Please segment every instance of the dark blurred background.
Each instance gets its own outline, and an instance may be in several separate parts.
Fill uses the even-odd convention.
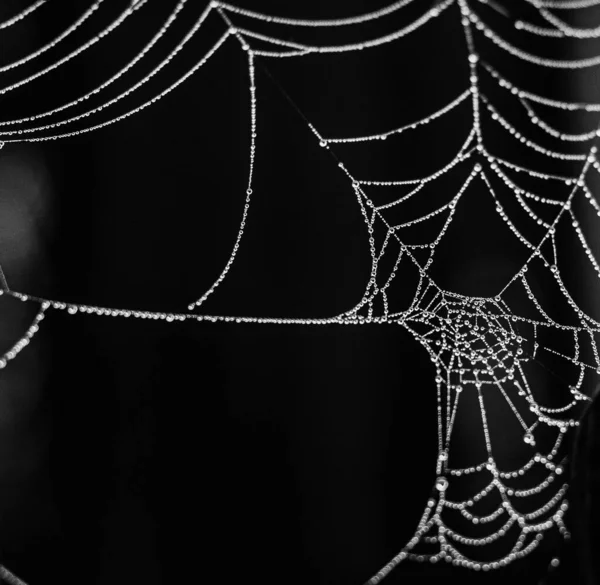
[[[322,327],[153,322],[50,312],[36,341],[3,374],[0,420],[0,559],[30,585],[71,584],[261,583],[265,585],[349,585],[363,583],[397,553],[414,532],[435,478],[436,422],[434,371],[425,352],[401,326]],[[248,170],[249,124],[248,77],[245,56],[230,38],[204,68],[159,103],[113,126],[62,141],[5,146],[0,155],[0,260],[12,289],[55,299],[109,307],[182,312],[214,282],[229,257],[243,208]],[[324,135],[337,136],[383,131],[422,117],[448,103],[468,86],[468,70],[457,5],[409,38],[367,52],[257,62],[258,132],[254,194],[242,246],[229,276],[200,310],[212,314],[325,318],[349,309],[360,300],[370,272],[366,230],[352,190],[328,151],[319,147],[297,107]],[[526,258],[513,236],[495,217],[480,181],[471,192],[434,270],[442,286],[466,294],[495,294]],[[1,97],[3,120],[52,108],[92,89],[132,58],[166,19],[176,2],[151,0],[114,33],[58,71]],[[468,134],[469,109],[463,105],[454,114],[392,144],[331,148],[362,178],[424,176],[449,162]],[[0,36],[3,63],[15,59],[57,35],[84,11],[81,1],[52,2]],[[99,122],[147,100],[187,70],[225,32],[222,20],[212,15],[183,52],[141,90],[100,115]],[[340,0],[289,2],[246,0],[242,6],[284,16],[323,18],[359,14],[387,5],[390,1]],[[538,582],[558,545],[550,537],[535,555],[491,576],[457,570],[459,583]],[[110,87],[111,97],[135,83],[179,41],[206,5],[190,0],[171,29],[135,70]],[[107,0],[91,20],[56,49],[3,78],[2,87],[46,65],[95,34],[128,4]],[[479,36],[475,40],[497,69],[548,93],[559,83],[561,95],[578,95],[577,79],[559,80],[513,62]],[[331,34],[332,43],[386,33],[423,12],[422,1],[384,24]],[[2,299],[3,344],[19,336],[33,309],[11,299]],[[404,564],[387,578],[389,585],[451,576],[454,568]],[[497,154],[514,153],[515,146],[484,119]],[[485,6],[477,8],[507,36],[514,35],[507,19]],[[3,1],[0,21],[28,5],[24,0]],[[456,430],[466,442],[479,435],[477,418]],[[306,30],[301,40],[323,38]],[[526,116],[513,105],[516,120]]]

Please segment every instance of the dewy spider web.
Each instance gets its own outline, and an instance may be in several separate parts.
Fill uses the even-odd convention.
[[[40,310],[26,333],[0,360],[2,369],[30,343],[48,310],[116,317],[180,321],[324,325],[397,324],[407,329],[427,351],[436,370],[438,433],[437,480],[414,536],[394,558],[367,582],[376,585],[403,559],[443,561],[483,571],[502,567],[532,552],[551,528],[569,537],[563,519],[567,504],[560,445],[569,429],[577,426],[582,404],[588,401],[586,381],[600,372],[598,341],[600,323],[579,306],[561,275],[556,242],[559,231],[570,230],[600,279],[600,267],[577,217],[579,199],[600,217],[600,206],[591,189],[600,168],[595,145],[600,128],[578,133],[563,133],[541,118],[538,108],[588,113],[600,112],[600,104],[560,101],[522,89],[480,57],[478,47],[488,42],[516,58],[542,68],[572,70],[600,65],[600,56],[576,60],[547,59],[525,51],[498,35],[475,10],[481,2],[508,16],[504,6],[483,0],[441,0],[394,32],[353,44],[313,45],[294,42],[253,29],[253,24],[326,29],[367,23],[393,15],[417,0],[402,0],[363,16],[332,20],[298,20],[267,15],[212,1],[173,50],[149,73],[125,91],[95,107],[68,113],[104,91],[141,61],[177,19],[187,0],[181,0],[156,34],[130,62],[94,90],[63,105],[17,119],[0,121],[0,139],[4,144],[64,139],[111,125],[152,105],[195,73],[231,38],[247,54],[251,132],[246,198],[238,233],[227,264],[213,284],[188,307],[189,312],[162,313],[67,303],[10,290],[2,272],[3,293],[38,306]],[[255,70],[256,59],[289,59],[311,54],[355,52],[397,41],[451,10],[463,29],[470,74],[460,95],[427,117],[376,134],[348,137],[328,137],[307,120],[316,145],[330,152],[354,193],[369,236],[370,278],[361,300],[350,311],[328,318],[276,318],[198,314],[190,312],[201,306],[226,278],[241,244],[252,196],[257,134],[256,120],[258,104]],[[430,274],[431,265],[468,188],[479,180],[493,200],[499,218],[528,252],[527,260],[494,297],[472,297],[441,289]],[[471,126],[466,129],[463,144],[451,161],[429,176],[391,180],[363,180],[342,162],[334,149],[383,140],[414,131],[465,105],[470,109]],[[170,63],[199,30],[210,14],[218,14],[226,28],[220,39],[186,73],[155,96],[123,114],[73,130],[61,128],[93,116],[134,93]],[[525,448],[534,448],[544,427],[553,434],[549,449],[533,453],[526,463],[510,470],[501,466],[493,453],[496,440],[488,424],[489,394],[496,393],[505,401],[520,427]],[[600,38],[600,28],[575,28],[557,15],[560,11],[583,10],[600,5],[600,0],[575,0],[568,2],[525,0],[545,25],[515,20],[516,30],[540,37],[582,40]],[[473,393],[477,401],[486,456],[474,466],[450,466],[452,433],[465,393]],[[480,119],[485,114],[529,150],[550,161],[566,161],[578,169],[572,174],[549,174],[495,155],[483,132]],[[557,151],[531,140],[508,120],[481,87],[483,75],[523,108],[531,124],[562,144],[580,147],[576,152]],[[572,380],[563,385],[563,405],[545,406],[526,367],[532,359],[542,363],[550,359],[563,363]],[[463,185],[441,207],[407,220],[401,209],[419,197],[418,193],[452,171],[465,171]],[[8,93],[54,71],[101,41],[149,1],[138,0],[94,37],[49,66],[0,89],[0,94]],[[571,323],[557,322],[531,288],[531,272],[547,274],[571,311]],[[57,45],[99,9],[103,0],[97,0],[62,34],[29,55],[0,67],[0,72],[16,69]],[[416,284],[407,307],[395,307],[393,291],[402,272],[416,271]],[[534,237],[518,228],[504,199],[509,194],[539,232]],[[462,476],[482,477],[484,487],[462,499],[450,496]],[[478,551],[500,539],[512,540],[507,553],[493,560],[477,560]],[[403,234],[414,225],[434,225],[429,243],[410,244]],[[0,24],[0,29],[14,26],[46,3],[42,0]],[[528,184],[557,184],[563,198],[548,197],[543,186],[536,190],[521,186],[521,178]],[[480,531],[476,538],[460,533],[454,521],[460,515]],[[535,472],[536,484],[523,488],[514,483]],[[529,304],[526,314],[513,295],[516,290]],[[407,189],[397,198],[386,196],[390,187]],[[3,567],[3,577],[13,583],[23,583]],[[532,498],[536,508],[521,511]],[[249,24],[236,26],[236,18]]]

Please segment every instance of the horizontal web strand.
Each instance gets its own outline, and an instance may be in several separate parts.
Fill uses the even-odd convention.
[[[354,137],[338,138],[324,137],[326,143],[352,143],[369,141],[378,139],[383,140],[393,135],[402,133],[406,130],[411,130],[417,127],[428,123],[444,115],[465,101],[471,94],[470,90],[465,90],[462,94],[435,112],[423,118],[389,131],[375,134]]]
[[[100,129],[122,120],[132,115],[141,111],[161,99],[177,87],[193,74],[208,61],[230,35],[230,31],[226,31],[220,38],[202,58],[189,70],[164,90],[145,102],[121,115],[99,124],[67,133],[40,137],[10,139],[3,141],[7,143],[30,142],[41,142],[72,137]]]
[[[296,45],[300,48],[296,51],[292,51],[285,53],[279,53],[274,51],[252,50],[255,54],[260,56],[277,58],[298,57],[310,54],[337,53],[352,52],[381,46],[395,41],[412,33],[420,28],[439,15],[452,5],[457,0],[445,0],[434,8],[429,9],[427,12],[410,24],[392,33],[377,38],[362,42],[328,46],[306,45],[297,42]],[[286,40],[275,37],[265,35],[264,40],[277,44],[286,44]]]
[[[246,9],[223,2],[213,2],[212,5],[232,13],[272,23],[304,27],[335,27],[366,23],[383,17],[393,13],[414,2],[416,0],[400,0],[388,6],[376,11],[353,17],[319,20],[297,19],[274,16]]]

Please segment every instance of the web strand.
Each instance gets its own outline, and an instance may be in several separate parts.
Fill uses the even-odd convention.
[[[49,0],[37,0],[28,7],[20,12],[14,16],[0,23],[0,30],[3,29],[8,28],[16,24],[45,4]]]

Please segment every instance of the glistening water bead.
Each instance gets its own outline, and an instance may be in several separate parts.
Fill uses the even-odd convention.
[[[448,487],[448,480],[444,477],[442,476],[437,478],[435,485],[436,489],[440,492],[444,492]]]

